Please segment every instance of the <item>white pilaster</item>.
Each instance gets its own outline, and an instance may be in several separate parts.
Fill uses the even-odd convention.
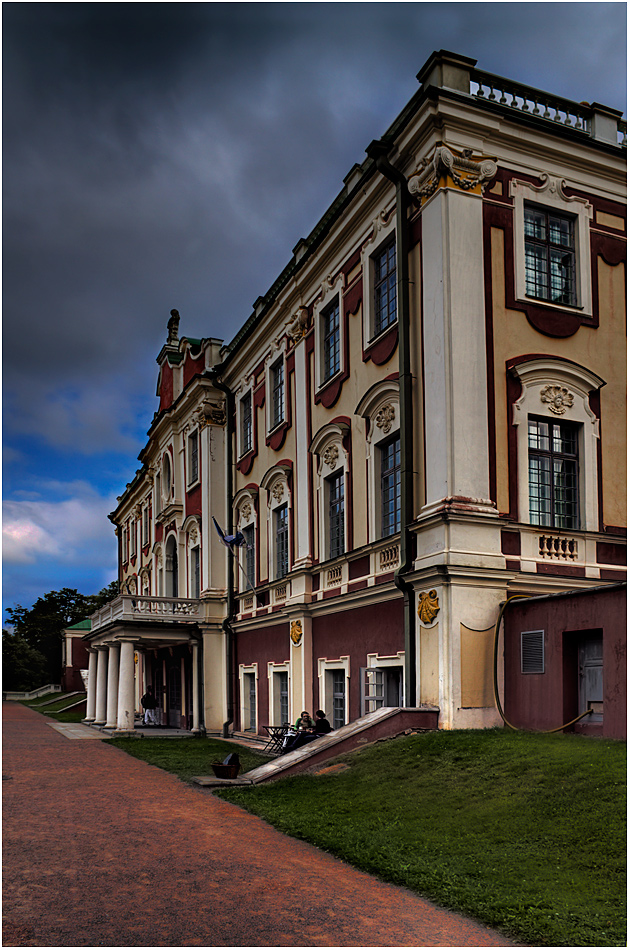
[[[108,648],[100,645],[97,649],[98,658],[97,665],[96,690],[96,698],[95,725],[104,725],[107,718],[107,678]]]
[[[293,490],[295,501],[293,508],[293,516],[297,524],[294,568],[307,567],[311,565],[310,550],[310,519],[309,514],[312,501],[309,491],[309,467],[312,461],[308,451],[310,436],[306,422],[308,357],[303,339],[295,348],[295,407],[294,411],[297,423],[295,431],[296,435],[295,476]]]
[[[489,495],[489,455],[488,448],[485,315],[484,311],[482,205],[480,197],[451,189],[444,189],[428,202],[423,211],[423,294],[426,420],[426,458],[431,461],[426,470],[427,508],[437,504],[444,498],[455,497],[485,502]]]
[[[117,724],[118,690],[119,672],[119,660],[120,648],[118,644],[111,643],[109,647],[107,685],[107,707],[106,728],[115,728]]]
[[[121,640],[120,645],[120,661],[118,694],[117,727],[116,732],[132,732],[134,728],[135,701],[134,652],[134,643],[130,640]]]
[[[96,682],[97,654],[94,649],[88,648],[89,657],[86,713],[85,722],[94,722],[96,714]]]

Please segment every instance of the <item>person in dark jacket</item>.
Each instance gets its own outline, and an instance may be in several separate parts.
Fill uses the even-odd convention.
[[[144,709],[144,724],[146,725],[150,724],[157,725],[155,711],[157,704],[156,700],[153,694],[153,687],[148,685],[146,693],[141,697],[141,703]]]
[[[316,718],[313,728],[300,732],[293,740],[290,744],[288,743],[285,751],[290,752],[318,738],[331,732],[332,729],[324,711],[318,709],[315,714]]]

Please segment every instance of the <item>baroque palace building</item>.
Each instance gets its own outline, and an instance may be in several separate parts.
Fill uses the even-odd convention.
[[[324,709],[335,728],[382,706],[435,707],[443,729],[500,725],[493,693],[493,639],[500,605],[514,593],[544,596],[611,586],[625,579],[625,125],[619,112],[598,104],[576,103],[482,72],[469,57],[435,52],[418,74],[419,90],[362,162],[350,170],[338,195],[230,343],[179,336],[179,315],[173,311],[159,361],[158,406],[137,471],[111,516],[118,536],[121,594],[91,617],[87,721],[129,730],[147,683],[157,691],[162,723],[198,732],[263,731],[263,726],[295,720],[302,709]],[[212,523],[213,516],[228,535],[239,532],[245,543],[228,553]]]

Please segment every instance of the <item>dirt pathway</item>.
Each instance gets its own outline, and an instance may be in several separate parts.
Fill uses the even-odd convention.
[[[381,883],[306,844],[284,836],[259,819],[99,741],[67,738],[51,727],[53,721],[15,703],[3,703],[4,880],[4,946],[55,947],[224,947],[472,947],[513,945],[494,932],[434,906],[402,888]]]

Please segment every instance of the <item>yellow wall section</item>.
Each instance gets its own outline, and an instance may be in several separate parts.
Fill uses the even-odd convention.
[[[599,286],[599,328],[582,327],[570,338],[558,339],[541,334],[530,325],[524,313],[506,309],[505,304],[503,231],[492,228],[491,254],[492,271],[497,482],[497,500],[499,512],[509,510],[508,457],[507,435],[509,424],[506,388],[506,360],[528,354],[550,355],[578,363],[602,377],[608,384],[601,389],[601,441],[603,460],[603,495],[604,523],[623,527],[626,523],[625,492],[626,480],[625,409],[626,352],[619,342],[625,338],[625,281],[624,264],[611,268],[600,258],[598,262]]]
[[[493,681],[493,660],[494,628],[477,631],[460,624],[461,660],[461,708],[479,708],[492,706],[494,702]]]

